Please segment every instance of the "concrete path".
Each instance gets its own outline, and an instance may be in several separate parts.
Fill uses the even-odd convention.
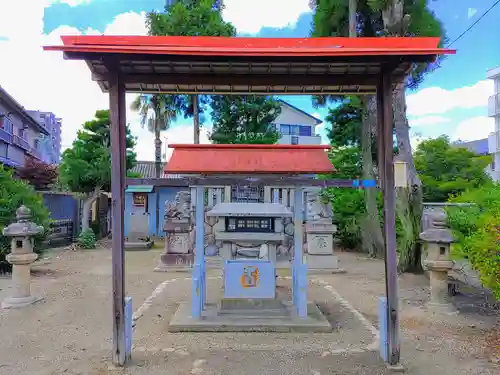
[[[383,263],[358,257],[352,254],[341,254],[341,263],[348,273],[339,275],[320,275],[312,277],[318,281],[310,284],[310,292],[337,326],[335,332],[320,334],[240,334],[236,333],[172,334],[167,332],[168,321],[178,301],[186,300],[190,293],[189,273],[152,273],[159,258],[159,250],[126,253],[127,294],[132,296],[137,319],[134,335],[133,361],[126,370],[110,370],[111,336],[111,258],[108,248],[92,251],[70,251],[52,256],[49,264],[36,267],[33,286],[34,292],[45,297],[43,301],[23,310],[0,310],[0,375],[43,375],[78,374],[99,375],[120,373],[141,375],[164,374],[170,375],[201,374],[360,374],[373,375],[389,373],[373,348],[377,324],[376,309],[377,297],[384,294]],[[440,375],[499,374],[500,367],[488,361],[489,355],[486,338],[499,316],[470,314],[444,319],[430,315],[421,308],[428,297],[428,282],[423,276],[405,275],[400,278],[402,314],[402,359],[409,375]],[[216,291],[220,284],[217,270],[210,270],[209,290]],[[8,296],[9,280],[0,278],[0,298]],[[287,288],[287,280],[281,280],[280,287]]]

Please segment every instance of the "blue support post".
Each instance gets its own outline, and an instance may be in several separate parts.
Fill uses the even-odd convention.
[[[303,228],[304,216],[302,211],[304,192],[302,188],[297,186],[295,189],[294,200],[294,246],[295,248],[293,266],[293,278],[292,282],[293,286],[293,302],[300,318],[307,318],[307,266],[303,264]]]
[[[125,349],[126,361],[129,361],[131,359],[132,351],[132,341],[133,315],[132,298],[128,296],[129,297],[125,297]]]
[[[192,318],[200,318],[202,309],[201,298],[201,268],[199,264],[195,264],[193,267],[192,286]]]
[[[379,331],[379,352],[382,359],[386,362],[388,362],[388,314],[387,297],[379,297],[378,306]]]
[[[192,316],[195,318],[199,318],[204,307],[205,281],[204,252],[204,186],[196,186],[196,193],[195,216],[195,229],[196,233],[195,240],[195,264],[193,268],[193,279],[192,312]]]
[[[308,289],[307,270],[307,264],[299,264],[297,268],[298,273],[297,282],[297,311],[300,318],[307,318],[308,314],[307,307],[307,293]]]

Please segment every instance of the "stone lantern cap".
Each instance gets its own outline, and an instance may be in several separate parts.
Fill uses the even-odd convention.
[[[436,211],[429,214],[431,223],[430,228],[420,234],[420,239],[427,242],[432,243],[449,244],[455,241],[451,230],[446,227],[447,214],[443,211]]]
[[[9,237],[18,237],[33,236],[43,232],[44,228],[30,221],[31,217],[31,210],[23,205],[16,210],[16,214],[17,222],[11,224],[3,229],[3,235]]]

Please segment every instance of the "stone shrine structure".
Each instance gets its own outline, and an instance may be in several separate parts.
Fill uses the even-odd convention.
[[[16,212],[17,222],[9,225],[3,229],[3,235],[12,238],[11,243],[11,252],[7,255],[6,260],[12,264],[12,279],[13,287],[12,296],[5,299],[2,303],[2,308],[21,308],[29,305],[41,299],[41,298],[31,294],[30,274],[31,270],[31,264],[38,258],[37,254],[33,252],[34,242],[33,237],[43,232],[44,228],[30,221],[31,217],[31,211],[26,206],[22,205]]]
[[[450,246],[454,239],[451,230],[446,227],[446,223],[447,215],[443,210],[431,212],[430,221],[430,228],[419,235],[426,247],[423,265],[429,271],[431,295],[430,300],[427,305],[430,311],[451,314],[457,313],[456,309],[451,302],[448,290],[448,273],[454,268],[454,263],[450,258]]]

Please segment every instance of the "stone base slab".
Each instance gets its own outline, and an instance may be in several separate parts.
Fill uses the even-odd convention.
[[[326,270],[330,271],[339,269],[338,257],[334,255],[320,255],[306,254],[305,258],[305,262],[308,266],[308,270]]]
[[[146,251],[151,249],[153,245],[153,241],[138,241],[134,242],[126,241],[124,245],[125,250],[130,251]]]
[[[153,271],[162,272],[175,271],[179,272],[186,271],[191,271],[194,263],[194,254],[167,254],[163,253],[165,254],[161,254],[160,263]]]
[[[17,308],[22,308],[30,305],[43,299],[42,297],[32,296],[28,296],[30,297],[22,297],[18,298],[14,297],[9,297],[4,300],[1,305],[2,309]]]
[[[266,309],[261,310],[259,314],[259,309],[244,310],[239,313],[235,310],[231,313],[225,313],[221,314],[217,305],[213,304],[207,304],[200,319],[193,318],[191,315],[191,305],[188,301],[180,304],[169,325],[169,332],[302,332],[306,333],[319,332],[332,332],[332,327],[326,318],[315,303],[308,303],[308,317],[303,319],[298,317],[293,306],[289,303],[284,303],[284,307],[278,311],[274,311],[270,316],[266,314]]]

